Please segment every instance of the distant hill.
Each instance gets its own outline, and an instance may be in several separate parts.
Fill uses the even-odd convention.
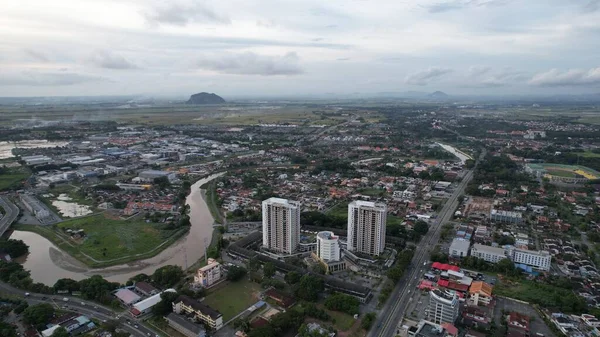
[[[202,93],[192,94],[190,98],[186,103],[189,104],[221,104],[226,102],[223,98],[213,93],[200,92]]]
[[[450,97],[445,93],[441,91],[436,91],[428,95],[427,96],[427,97],[435,99],[446,99]]]

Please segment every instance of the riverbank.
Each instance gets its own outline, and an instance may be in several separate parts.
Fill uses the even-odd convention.
[[[37,227],[35,231],[46,231],[46,233],[16,230],[12,235],[15,239],[21,239],[31,247],[31,254],[22,263],[25,269],[30,270],[33,281],[42,283],[52,286],[59,278],[71,278],[75,280],[80,280],[95,275],[99,275],[112,282],[124,283],[130,278],[140,273],[151,274],[158,268],[168,265],[178,265],[185,269],[204,259],[204,244],[208,245],[214,241],[214,221],[200,187],[225,173],[220,173],[201,179],[192,185],[190,194],[186,200],[186,204],[190,206],[190,216],[191,226],[188,233],[182,236],[173,243],[166,244],[150,258],[138,257],[133,258],[128,262],[119,260],[117,265],[101,268],[90,267],[74,257],[70,255],[69,246],[64,240],[43,227]],[[49,235],[48,240],[44,234]]]
[[[203,195],[211,214],[214,219],[215,223],[220,224],[224,224],[224,219],[219,207],[217,204],[217,198],[218,198],[216,190],[216,181],[211,181],[200,187],[204,190]]]

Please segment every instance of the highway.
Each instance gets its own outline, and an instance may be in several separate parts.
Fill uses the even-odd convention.
[[[0,205],[4,210],[6,214],[0,219],[0,236],[2,236],[10,226],[14,222],[17,217],[19,213],[18,207],[11,202],[6,196],[0,196]]]
[[[49,295],[32,293],[28,296],[25,296],[26,291],[21,290],[4,283],[0,282],[0,293],[5,293],[21,297],[30,304],[48,303],[64,311],[70,311],[103,321],[118,321],[120,324],[118,328],[125,330],[133,336],[159,336],[157,333],[146,326],[140,321],[131,318],[127,312],[122,312],[118,313],[110,309],[92,302],[86,301],[76,297],[57,295]],[[69,300],[67,302],[63,301],[66,296]]]
[[[430,226],[429,231],[416,246],[412,262],[402,278],[398,283],[373,325],[367,336],[370,337],[392,337],[397,335],[398,326],[403,318],[411,296],[411,291],[415,291],[418,282],[423,269],[423,264],[429,261],[431,250],[438,243],[442,225],[450,220],[459,203],[458,198],[463,194],[466,187],[473,177],[473,168],[465,174],[457,187],[447,201],[435,220]],[[485,154],[484,150],[476,162],[478,163]]]

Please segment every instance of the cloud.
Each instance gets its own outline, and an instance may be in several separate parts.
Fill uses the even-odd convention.
[[[511,68],[504,68],[497,70],[489,66],[471,66],[468,71],[468,79],[467,77],[468,85],[465,87],[499,87],[511,85],[518,82],[526,81],[529,77],[525,72],[515,70]]]
[[[0,74],[0,86],[65,86],[91,82],[99,82],[108,81],[105,78],[93,76],[74,73],[70,73],[62,72],[63,73],[47,72],[43,73],[37,72],[26,71],[14,74]]]
[[[427,6],[423,6],[430,13],[440,13],[463,9],[473,7],[488,7],[495,6],[504,5],[510,2],[512,0],[452,0],[450,1],[440,2]]]
[[[50,61],[50,60],[47,55],[42,52],[36,50],[30,49],[25,49],[24,51],[27,56],[32,59],[39,62],[45,63]]]
[[[273,56],[261,55],[251,52],[240,53],[218,54],[201,56],[196,62],[196,66],[202,69],[214,71],[219,73],[249,75],[260,75],[264,76],[283,75],[297,75],[303,73],[302,69],[299,65],[299,56],[294,52],[289,52],[282,56]]]
[[[439,79],[445,75],[452,72],[453,70],[449,68],[435,67],[428,68],[429,69],[411,74],[405,78],[405,82],[410,85],[416,85],[423,86],[428,84]]]
[[[583,9],[584,13],[589,13],[598,11],[600,8],[600,0],[590,0],[587,4],[583,6],[582,11]]]
[[[600,85],[600,67],[592,68],[588,70],[576,69],[570,69],[566,71],[561,71],[557,69],[552,69],[545,72],[536,74],[529,82],[531,85],[548,87],[565,86],[577,86],[596,85]]]
[[[352,59],[350,58],[347,57],[343,58],[337,58],[336,61],[347,61]]]
[[[488,66],[471,66],[469,69],[469,76],[472,77],[477,77],[487,73],[491,71],[492,69],[492,67]]]
[[[231,20],[227,17],[219,14],[203,4],[197,1],[189,3],[171,2],[155,6],[149,12],[141,12],[147,22],[154,25],[158,25],[162,24],[178,26],[185,26],[190,23],[230,24]]]
[[[87,58],[88,63],[100,68],[121,70],[128,69],[137,69],[138,67],[120,55],[108,52],[108,51],[99,50],[95,52]]]

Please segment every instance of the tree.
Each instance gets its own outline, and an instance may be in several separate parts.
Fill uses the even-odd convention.
[[[179,293],[175,292],[166,291],[161,293],[161,301],[152,308],[152,312],[155,316],[160,317],[164,316],[171,312],[172,312],[172,303],[179,297]]]
[[[368,331],[371,327],[376,318],[376,314],[372,312],[366,314],[365,315],[362,319],[361,326],[362,328]]]
[[[67,291],[71,292],[75,291],[79,291],[80,287],[79,282],[68,278],[65,278],[57,280],[53,287],[54,291]]]
[[[230,266],[227,272],[227,280],[234,282],[235,282],[241,279],[247,274],[247,270],[245,268],[237,266]]]
[[[234,328],[242,331],[247,332],[250,330],[250,323],[248,319],[249,318],[238,318],[233,322],[233,326]]]
[[[185,273],[180,266],[171,265],[167,265],[158,269],[154,272],[152,276],[152,280],[154,284],[160,287],[166,288],[170,288],[176,285],[184,277]]]
[[[360,302],[354,297],[339,293],[331,295],[325,300],[325,307],[330,310],[338,311],[346,313],[350,315],[359,314],[359,308]]]
[[[426,235],[429,229],[429,225],[424,221],[417,221],[414,226],[414,231],[421,236]]]
[[[304,300],[313,302],[318,300],[319,294],[324,290],[323,282],[321,278],[308,274],[302,276],[299,282],[295,286],[294,292],[297,297]]]
[[[45,303],[30,306],[23,311],[23,321],[27,324],[33,325],[37,327],[46,325],[54,315],[54,309],[51,304]]]
[[[0,253],[4,253],[9,255],[13,258],[16,258],[25,255],[29,252],[29,248],[27,244],[26,244],[21,240],[8,239],[10,240],[0,239]]]
[[[291,285],[295,284],[300,281],[301,276],[298,272],[292,271],[290,271],[285,275],[284,279],[287,283]]]
[[[85,299],[98,301],[104,303],[110,303],[112,300],[111,292],[119,287],[121,285],[118,283],[113,283],[106,280],[99,275],[95,275],[91,277],[83,280],[79,282],[80,291]]]
[[[247,266],[250,271],[258,271],[258,270],[260,267],[260,262],[257,257],[253,257],[249,259],[247,263]]]
[[[155,178],[154,177],[153,183],[159,187],[160,189],[164,189],[170,186],[170,182],[168,178],[169,177],[163,176]]]
[[[270,278],[274,276],[275,274],[275,266],[272,262],[268,262],[264,264],[263,269],[263,274],[265,278]]]
[[[69,334],[65,328],[61,327],[60,327],[52,333],[51,337],[69,337]]]

